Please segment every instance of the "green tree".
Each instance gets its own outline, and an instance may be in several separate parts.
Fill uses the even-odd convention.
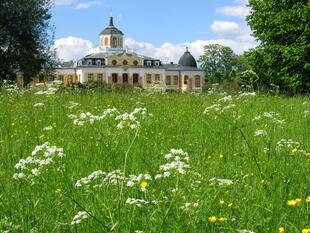
[[[247,21],[253,31],[253,35],[261,44],[247,54],[247,58],[253,69],[258,75],[262,84],[268,88],[275,85],[279,86],[280,91],[293,93],[300,92],[309,92],[310,88],[310,0],[270,0],[266,1],[256,0],[249,0],[249,5],[252,9],[250,15],[247,17]]]
[[[16,75],[20,73],[24,76],[24,83],[26,84],[30,82],[31,78],[36,76],[40,71],[46,67],[52,67],[48,64],[52,61],[53,53],[50,48],[52,36],[52,28],[50,25],[51,16],[50,11],[52,0],[1,0],[0,3],[0,81],[5,79],[12,80],[16,80]]]
[[[204,46],[204,54],[199,58],[198,62],[201,63],[201,68],[205,71],[207,82],[219,82],[228,81],[232,80],[243,66],[242,63],[243,59],[234,53],[232,49],[228,47],[217,44],[213,44]]]

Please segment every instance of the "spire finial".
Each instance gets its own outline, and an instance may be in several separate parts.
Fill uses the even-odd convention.
[[[189,52],[188,47],[186,47],[186,52]]]
[[[110,27],[114,27],[113,21],[113,17],[111,13],[110,17],[110,21],[109,25]]]

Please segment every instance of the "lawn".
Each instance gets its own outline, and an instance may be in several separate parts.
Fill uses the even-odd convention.
[[[269,96],[250,93],[236,93],[231,95],[219,90],[207,93],[186,93],[182,94],[152,93],[144,91],[110,92],[100,90],[60,90],[49,93],[34,91],[0,91],[0,232],[95,232],[146,232],[170,232],[245,233],[310,232],[310,183],[309,171],[310,154],[310,99],[306,97]]]

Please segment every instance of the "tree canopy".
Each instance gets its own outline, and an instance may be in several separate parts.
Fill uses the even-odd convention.
[[[248,53],[247,58],[254,71],[258,74],[261,84],[268,88],[271,84],[279,86],[280,90],[284,92],[309,92],[310,88],[310,0],[270,0],[266,1],[256,0],[249,0],[249,5],[252,9],[250,14],[246,19],[253,32],[253,36],[260,42],[259,46]]]
[[[20,73],[24,76],[24,82],[28,83],[31,77],[35,76],[45,67],[51,67],[47,64],[52,60],[53,54],[50,49],[52,37],[52,28],[50,24],[51,15],[50,11],[52,0],[1,0],[0,3],[0,81],[6,79],[15,80],[17,74]]]
[[[230,47],[224,46],[217,44],[212,44],[204,46],[204,53],[198,60],[201,64],[201,68],[205,71],[207,82],[216,82],[229,81],[233,79],[238,71],[243,69],[243,57],[236,55]]]

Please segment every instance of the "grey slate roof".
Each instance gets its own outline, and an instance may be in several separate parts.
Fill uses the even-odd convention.
[[[196,67],[185,66],[178,64],[164,64],[163,67],[169,71],[202,71],[202,70]]]
[[[124,35],[123,32],[116,28],[113,23],[113,18],[111,15],[110,19],[110,23],[109,26],[102,31],[99,35],[108,35],[112,34],[117,35]]]
[[[190,53],[188,50],[188,49],[187,47],[185,52],[180,59],[178,63],[179,64],[183,66],[192,67],[196,67],[197,69],[197,63],[195,59]]]

